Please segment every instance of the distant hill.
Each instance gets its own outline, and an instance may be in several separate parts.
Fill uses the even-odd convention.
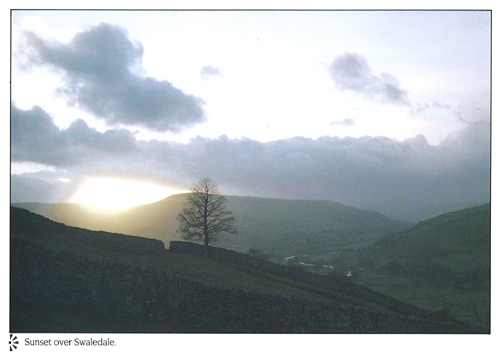
[[[281,256],[307,253],[330,247],[357,244],[368,244],[389,233],[397,232],[409,227],[413,223],[402,221],[395,221],[377,212],[358,209],[329,201],[287,200],[249,197],[227,196],[229,208],[236,218],[236,224],[239,234],[223,237],[217,245],[229,249],[245,252],[254,247],[260,248],[268,253]],[[64,203],[54,204],[26,203],[13,205],[26,209],[67,225],[85,228],[147,237],[161,240],[167,244],[172,240],[179,240],[181,236],[175,232],[178,226],[176,218],[183,208],[187,194],[178,194],[154,203],[138,206],[118,214],[102,214],[91,210],[81,205]]]
[[[452,203],[424,202],[398,202],[376,203],[366,204],[358,206],[360,208],[379,212],[393,219],[410,221],[415,223],[439,216],[445,213],[457,211],[482,205],[488,202],[486,201],[482,202],[456,202]]]
[[[489,268],[491,260],[490,247],[490,228],[491,210],[490,203],[480,206],[447,213],[419,223],[403,231],[382,237],[366,249],[365,253],[388,259],[398,259],[404,261],[420,260],[424,259],[428,262],[433,261],[455,271],[485,268]]]

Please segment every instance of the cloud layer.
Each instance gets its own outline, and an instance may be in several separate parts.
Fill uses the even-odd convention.
[[[225,191],[241,195],[313,199],[327,199],[355,206],[379,202],[407,201],[450,202],[484,202],[489,200],[490,162],[489,123],[470,123],[467,128],[436,146],[430,145],[422,135],[402,141],[381,137],[347,138],[327,137],[312,139],[299,137],[264,143],[249,139],[230,139],[224,136],[214,139],[198,137],[185,144],[166,141],[139,141],[127,130],[108,130],[102,133],[90,128],[81,120],[77,120],[66,129],[58,129],[48,114],[38,107],[25,111],[12,106],[12,161],[42,163],[91,175],[103,171],[125,171],[136,170],[163,180],[169,178],[191,182],[203,177],[213,177]],[[13,187],[14,201],[16,191]]]
[[[169,131],[178,132],[183,128],[191,126],[204,120],[203,100],[195,96],[186,94],[167,81],[161,81],[148,77],[141,77],[133,73],[134,66],[140,65],[143,53],[143,46],[129,40],[124,29],[107,24],[100,24],[76,35],[69,44],[44,40],[32,33],[26,33],[29,43],[34,50],[34,54],[31,58],[32,64],[47,65],[61,71],[64,75],[65,86],[60,89],[70,102],[104,120],[110,125],[116,124],[135,125],[162,132]]]
[[[364,57],[358,54],[348,53],[337,57],[330,65],[330,70],[331,78],[339,90],[348,90],[374,99],[393,104],[408,105],[406,90],[401,88],[398,80],[390,74],[383,73],[379,76],[373,74]]]

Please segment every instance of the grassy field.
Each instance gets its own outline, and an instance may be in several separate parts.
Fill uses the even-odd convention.
[[[365,270],[360,272],[359,276],[355,278],[355,282],[413,305],[434,312],[439,311],[448,316],[467,323],[484,327],[489,328],[490,296],[490,285],[489,281],[485,281],[479,288],[464,288],[460,289],[454,288],[452,282],[437,284],[423,281],[419,278],[414,276],[398,276],[376,271]]]
[[[454,280],[429,280],[412,274],[395,274],[385,270],[382,265],[379,269],[369,269],[361,267],[361,262],[356,253],[351,256],[346,255],[332,262],[334,269],[329,271],[338,276],[344,276],[347,271],[351,271],[352,276],[347,278],[356,283],[367,287],[374,291],[388,295],[402,301],[423,309],[435,312],[440,312],[444,315],[474,325],[489,328],[490,302],[490,283],[488,279],[483,281],[477,286],[466,284],[461,287],[457,287]],[[302,267],[312,272],[328,275],[328,270],[319,265],[326,263],[323,258],[317,258],[310,256],[307,261],[319,264],[315,267]],[[468,269],[467,265],[463,264],[457,268],[459,273]],[[455,263],[455,259],[449,263]],[[447,263],[443,260],[443,264]]]

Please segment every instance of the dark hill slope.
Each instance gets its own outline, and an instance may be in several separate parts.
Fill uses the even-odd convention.
[[[131,253],[137,252],[151,254],[163,253],[165,249],[163,243],[158,240],[100,231],[90,231],[85,229],[74,227],[70,227],[58,222],[51,221],[42,216],[30,212],[26,210],[11,207],[10,229],[12,237],[36,241],[40,243],[66,247],[81,251]]]
[[[157,246],[158,242],[146,239],[137,239],[121,235],[88,231],[61,225],[23,210],[11,208],[11,236],[10,329],[14,332],[311,332],[392,333],[479,332],[472,327],[437,317],[399,315],[378,305],[369,303],[368,298],[360,299],[337,292],[335,300],[329,299],[332,292],[325,290],[313,297],[310,285],[264,273],[257,275],[248,274],[251,270],[238,270],[242,265],[220,264],[215,260],[171,253]],[[221,274],[228,285],[205,281]],[[189,272],[191,278],[185,276],[186,269],[197,266],[197,270]],[[280,281],[279,293],[276,285]],[[252,290],[261,286],[259,291]]]
[[[491,216],[490,203],[480,206],[449,213],[421,222],[414,226],[401,232],[383,237],[366,249],[365,253],[385,258],[399,259],[405,261],[419,260],[434,261],[457,272],[464,270],[489,268],[491,260],[490,251],[490,222]]]
[[[368,244],[386,234],[399,231],[411,226],[410,222],[396,221],[376,212],[357,209],[333,202],[327,201],[287,200],[247,197],[227,196],[228,206],[236,218],[236,224],[239,234],[224,237],[218,245],[225,248],[245,252],[254,247],[260,248],[269,253],[276,255],[284,255],[303,254],[334,246],[358,244]],[[170,241],[181,239],[176,232],[178,224],[175,218],[181,211],[186,199],[186,194],[178,194],[157,202],[132,208],[121,214],[100,214],[79,205],[71,204],[16,204],[15,206],[27,209],[59,222],[88,229],[109,231],[163,240],[167,245]]]

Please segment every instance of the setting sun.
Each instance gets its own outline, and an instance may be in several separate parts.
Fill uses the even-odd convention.
[[[75,203],[84,204],[95,209],[106,210],[117,210],[148,203],[158,201],[173,194],[178,193],[182,191],[149,182],[105,177],[91,177],[86,179],[73,195],[69,198],[68,202]]]

